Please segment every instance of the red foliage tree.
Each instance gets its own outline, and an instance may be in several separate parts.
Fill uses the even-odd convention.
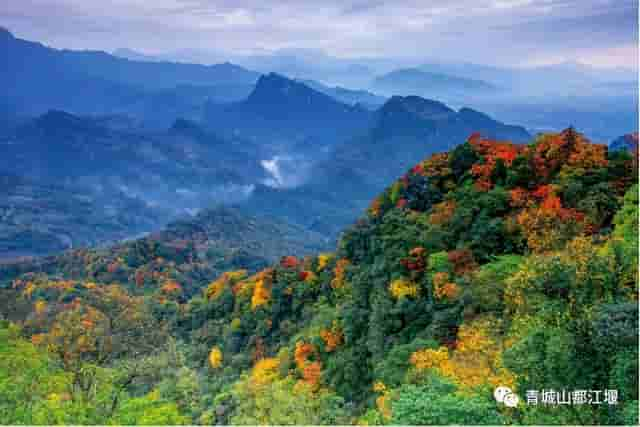
[[[298,259],[294,256],[283,256],[280,261],[280,265],[284,268],[288,268],[290,269],[297,268],[299,264],[299,263]]]

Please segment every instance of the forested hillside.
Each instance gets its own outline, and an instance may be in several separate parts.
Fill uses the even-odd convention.
[[[196,424],[638,424],[638,153],[593,144],[572,128],[557,134],[541,134],[529,145],[483,139],[476,133],[449,152],[435,154],[414,166],[379,195],[356,223],[344,231],[335,252],[304,256],[293,252],[261,271],[250,271],[239,261],[236,269],[220,274],[206,274],[207,261],[185,249],[142,264],[135,245],[104,267],[109,274],[95,274],[77,258],[77,271],[65,270],[62,258],[37,271],[6,271],[1,278],[0,309],[5,318],[0,326],[0,419],[9,424]],[[571,400],[569,404],[531,403],[525,395],[546,390],[593,393],[601,390],[599,402]],[[520,396],[520,404],[512,408],[495,401],[493,393],[497,386],[508,386]],[[179,265],[180,277],[164,276],[166,263]],[[194,280],[191,270],[206,272]]]
[[[81,248],[46,257],[25,257],[0,263],[0,281],[9,288],[12,280],[26,273],[30,281],[57,279],[88,280],[103,283],[117,283],[140,294],[165,286],[174,287],[177,283],[183,302],[207,284],[207,280],[229,269],[242,268],[255,272],[278,260],[281,253],[313,254],[328,247],[328,240],[321,235],[276,219],[264,216],[249,216],[234,208],[219,206],[201,212],[193,217],[172,222],[160,231],[144,237],[101,248]]]

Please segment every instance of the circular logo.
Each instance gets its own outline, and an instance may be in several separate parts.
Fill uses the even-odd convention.
[[[504,398],[507,394],[511,394],[512,392],[513,391],[509,388],[504,386],[498,386],[494,391],[494,397],[496,401],[502,403],[504,402]]]
[[[494,397],[496,401],[503,404],[508,407],[517,407],[518,403],[519,403],[519,399],[518,395],[514,393],[509,387],[503,386],[498,386],[494,391]]]
[[[508,393],[508,394],[504,396],[503,402],[505,406],[513,408],[517,407],[517,406],[519,402],[519,397],[514,393]]]

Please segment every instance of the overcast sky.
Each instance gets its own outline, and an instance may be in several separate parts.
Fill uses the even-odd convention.
[[[147,53],[168,52],[186,48],[233,52],[253,52],[292,48],[321,49],[330,55],[342,57],[401,57],[464,61],[486,64],[523,65],[576,61],[602,66],[622,66],[638,68],[638,0],[349,0],[2,0],[0,6],[0,24],[19,37],[39,41],[55,47],[112,50],[125,47]]]

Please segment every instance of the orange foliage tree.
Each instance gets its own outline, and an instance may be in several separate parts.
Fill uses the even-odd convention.
[[[433,282],[433,292],[436,299],[440,300],[449,299],[449,300],[454,299],[459,295],[460,291],[459,286],[455,283],[450,281],[449,273],[444,272],[439,272],[434,274],[432,282]]]
[[[346,283],[346,269],[350,264],[350,260],[343,258],[338,260],[334,269],[334,277],[331,282],[332,289],[340,289],[344,287]]]
[[[170,295],[178,294],[182,293],[182,289],[181,285],[177,282],[173,280],[168,280],[161,288],[161,292],[165,294]]]
[[[317,349],[313,344],[301,341],[297,341],[294,355],[294,359],[297,367],[302,376],[302,380],[310,386],[312,390],[316,390],[319,386],[321,375],[322,366]]]
[[[325,344],[325,350],[328,352],[332,352],[341,345],[344,341],[344,335],[337,321],[333,320],[331,328],[327,329],[323,329],[320,333],[320,335],[323,340]]]
[[[440,225],[448,223],[454,215],[456,206],[456,202],[453,200],[448,200],[434,205],[431,212],[430,217],[430,222],[433,224]]]
[[[517,215],[517,222],[523,231],[528,247],[535,252],[542,252],[556,249],[578,233],[583,228],[584,215],[576,210],[564,208],[559,197],[555,194],[552,186],[546,185],[538,188],[532,194],[539,204],[532,204]]]

